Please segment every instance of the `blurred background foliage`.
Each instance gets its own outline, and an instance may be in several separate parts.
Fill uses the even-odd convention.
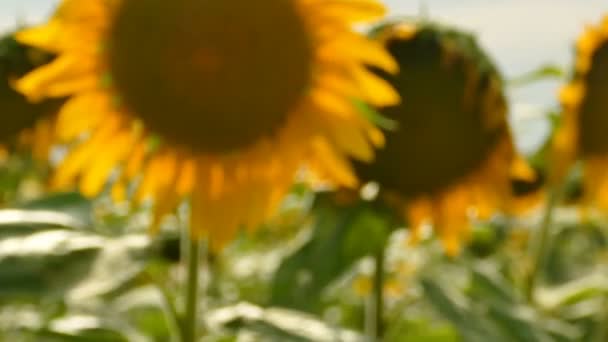
[[[242,235],[220,255],[207,255],[202,280],[206,295],[200,299],[204,313],[201,318],[208,341],[362,341],[373,323],[374,254],[385,251],[383,286],[385,341],[605,341],[607,337],[608,305],[607,232],[603,220],[581,220],[577,207],[558,207],[546,259],[540,270],[541,285],[532,301],[526,298],[524,288],[531,269],[531,235],[541,220],[539,211],[518,219],[502,217],[477,224],[462,256],[448,258],[435,238],[428,237],[416,246],[407,243],[407,232],[391,213],[371,202],[330,193],[312,193],[306,186],[297,184],[274,219],[253,235]],[[5,194],[0,216],[0,339],[8,341],[169,341],[180,323],[165,319],[184,305],[179,295],[185,271],[180,245],[180,217],[168,221],[159,237],[149,240],[146,231],[149,219],[146,209],[114,204],[107,196],[90,201],[77,193],[52,193],[44,190],[45,176],[27,154],[17,153],[4,160],[0,169],[0,193]],[[537,169],[543,170],[546,150],[542,148],[530,157]],[[580,180],[574,175],[569,186],[575,188]]]
[[[603,217],[581,217],[578,207],[567,203],[557,208],[546,246],[546,260],[535,270],[532,250],[537,248],[533,236],[542,219],[542,209],[521,218],[499,217],[476,224],[469,242],[460,257],[446,257],[438,241],[429,234],[416,246],[407,242],[408,232],[393,212],[371,201],[334,193],[313,193],[306,185],[296,184],[274,218],[254,234],[243,234],[218,256],[206,252],[202,282],[205,295],[201,297],[201,323],[208,341],[363,341],[376,324],[374,284],[381,282],[383,340],[403,342],[428,341],[608,341],[608,232]],[[108,194],[91,201],[76,193],[56,193],[46,190],[48,171],[27,150],[16,150],[0,159],[0,341],[170,341],[179,330],[180,321],[174,319],[184,306],[181,296],[186,267],[180,234],[184,229],[180,215],[166,222],[160,235],[151,240],[147,234],[150,218],[147,208],[113,204]],[[512,81],[513,88],[543,79],[564,77],[564,72],[555,66],[545,65]],[[527,157],[542,177],[547,168],[547,143]],[[575,167],[566,187],[568,199],[580,196],[580,178]],[[534,270],[540,285],[531,297],[525,290]],[[524,196],[538,190],[538,184],[513,184]],[[0,59],[3,64],[11,46],[10,40],[1,40]],[[383,256],[382,277],[374,278],[378,252]],[[556,123],[555,108],[547,108],[541,119]],[[0,88],[2,97],[10,88]]]

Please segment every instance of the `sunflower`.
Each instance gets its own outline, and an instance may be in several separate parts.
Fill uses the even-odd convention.
[[[207,238],[214,247],[222,247],[240,228],[255,228],[270,214],[304,165],[324,165],[324,171],[336,183],[353,187],[357,182],[349,162],[350,157],[366,161],[373,159],[373,146],[383,144],[383,134],[358,110],[357,101],[386,105],[399,102],[398,94],[384,81],[365,68],[370,64],[391,73],[397,72],[397,64],[378,42],[371,41],[353,29],[353,25],[368,22],[382,16],[386,10],[374,0],[226,0],[222,1],[166,0],[63,0],[54,16],[44,25],[23,31],[17,37],[22,42],[45,49],[59,55],[54,62],[27,75],[16,86],[32,100],[54,97],[72,96],[60,112],[57,125],[60,138],[74,143],[69,155],[57,171],[54,185],[61,186],[77,180],[83,193],[92,196],[100,193],[112,177],[112,194],[119,200],[136,183],[132,198],[138,203],[149,198],[154,204],[154,227],[185,198],[190,198],[190,225],[193,239]]]
[[[571,80],[560,92],[560,100],[562,107],[562,122],[553,139],[554,172],[551,181],[556,184],[563,180],[572,164],[577,160],[582,160],[583,170],[583,200],[586,204],[595,205],[602,210],[608,210],[608,138],[605,132],[608,127],[608,16],[606,16],[600,25],[588,27],[579,39],[576,47],[577,55],[575,66]]]
[[[3,150],[8,153],[14,150],[16,144],[32,152],[33,156],[39,160],[47,160],[48,152],[53,141],[53,126],[54,116],[59,107],[60,100],[50,100],[35,104],[29,103],[25,97],[12,88],[11,83],[34,68],[46,64],[51,60],[52,56],[39,50],[19,44],[10,33],[0,38],[0,114],[2,118],[2,125],[0,125],[0,142],[3,146]]]
[[[387,202],[407,218],[412,228],[412,239],[418,239],[423,226],[431,222],[442,239],[446,252],[452,255],[458,253],[462,240],[468,236],[471,217],[487,218],[498,209],[506,207],[511,197],[511,180],[513,175],[532,178],[531,171],[515,152],[506,118],[507,104],[503,93],[501,77],[495,67],[470,35],[451,29],[439,27],[430,23],[405,23],[400,22],[383,25],[374,33],[399,63],[401,74],[394,76],[376,68],[377,73],[394,85],[404,100],[403,104],[378,107],[380,114],[395,124],[396,128],[386,134],[386,147],[378,152],[375,163],[370,164],[356,163],[356,169],[361,181],[377,182],[382,193],[379,199]]]

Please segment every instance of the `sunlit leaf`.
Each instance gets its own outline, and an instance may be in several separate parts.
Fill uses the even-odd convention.
[[[0,210],[0,230],[4,227],[25,226],[59,227],[70,228],[83,228],[84,226],[83,222],[72,216],[59,211],[41,210],[3,209],[5,210]]]
[[[362,336],[353,331],[330,326],[311,315],[296,311],[279,308],[263,308],[246,303],[239,304],[214,310],[206,315],[206,320],[211,329],[217,330],[227,327],[231,327],[238,331],[250,330],[259,341],[307,341],[330,342],[336,341],[353,342],[364,340]]]
[[[63,193],[53,193],[32,201],[22,203],[17,206],[18,209],[31,210],[36,210],[60,212],[66,215],[70,215],[73,219],[78,221],[82,225],[87,225],[92,224],[92,219],[91,215],[92,211],[92,205],[91,200],[76,192],[67,192]],[[73,226],[79,228],[81,226]]]

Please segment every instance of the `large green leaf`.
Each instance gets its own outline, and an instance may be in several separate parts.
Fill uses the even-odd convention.
[[[48,327],[37,332],[36,334],[41,339],[45,341],[78,342],[122,342],[133,341],[133,338],[128,338],[124,333],[120,331],[120,325],[105,321],[96,316],[84,315],[70,315],[72,316],[62,317],[50,322]],[[137,340],[142,341],[141,339],[136,338]]]
[[[67,192],[63,193],[53,193],[41,198],[23,203],[17,206],[18,209],[45,211],[51,211],[70,216],[81,225],[92,225],[92,205],[91,200],[76,192]]]
[[[106,294],[119,288],[142,271],[150,245],[146,236],[138,235],[130,235],[119,238],[108,238],[86,232],[60,229],[47,229],[20,235],[9,235],[0,239],[0,298],[7,301],[19,298],[27,298],[38,300],[45,298],[54,298],[58,300],[71,299],[76,300]]]
[[[86,277],[90,266],[105,243],[105,239],[79,232],[54,229],[56,230],[45,230],[22,236],[8,237],[0,239],[0,298],[8,300],[23,296],[37,298],[44,296],[55,297],[62,297],[64,291]]]
[[[84,230],[92,225],[91,212],[92,209],[90,201],[76,193],[62,193],[60,194],[52,194],[36,200],[25,202],[8,209],[0,209],[0,239],[27,235],[45,230],[60,228],[65,229]]]
[[[32,230],[48,229],[49,227],[72,228],[80,228],[84,227],[83,222],[68,214],[59,211],[39,210],[7,209],[0,210],[0,234],[5,236],[12,234],[17,235],[28,234]]]
[[[92,264],[86,277],[81,281],[73,286],[67,295],[67,298],[75,302],[86,300],[115,293],[120,293],[123,287],[135,280],[143,272],[147,262],[151,257],[151,242],[147,236],[138,234],[124,236],[119,238],[108,238],[104,241],[104,245]]]
[[[385,246],[391,227],[389,220],[383,214],[364,202],[346,206],[337,204],[330,196],[321,196],[317,201],[313,209],[315,220],[311,237],[301,248],[283,261],[274,276],[270,304],[318,313],[322,306],[323,291],[334,281],[342,275],[358,260],[363,257],[374,253]]]
[[[349,342],[364,341],[363,336],[353,331],[331,326],[308,314],[292,310],[277,308],[263,308],[246,303],[240,303],[235,305],[217,309],[208,313],[205,318],[211,331],[216,331],[228,328],[234,331],[237,335],[246,336],[257,341],[276,341],[303,342],[307,341],[326,342],[340,341]]]

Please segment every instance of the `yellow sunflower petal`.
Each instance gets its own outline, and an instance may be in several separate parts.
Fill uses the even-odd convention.
[[[312,0],[307,1],[312,5],[318,6],[315,9],[319,11],[323,15],[336,17],[349,22],[365,22],[375,20],[385,15],[386,9],[382,4],[374,0],[328,0],[326,1]]]
[[[89,61],[80,59],[76,56],[62,55],[48,65],[43,66],[16,82],[15,87],[20,91],[25,94],[33,101],[39,101],[46,97],[63,97],[71,95],[77,91],[94,89],[99,83],[99,78],[93,73],[94,65]]]

